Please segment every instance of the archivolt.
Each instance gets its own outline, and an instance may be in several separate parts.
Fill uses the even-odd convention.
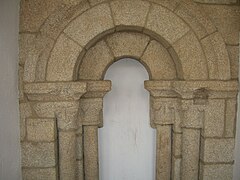
[[[79,16],[73,13],[72,18],[65,19],[58,23],[58,18],[53,15],[46,20],[45,23],[40,30],[42,34],[35,43],[37,48],[41,43],[42,51],[32,52],[36,58],[35,62],[30,59],[26,61],[24,76],[26,82],[41,81],[70,81],[79,79],[100,79],[106,68],[114,61],[122,57],[133,57],[143,62],[149,71],[152,79],[169,79],[202,80],[210,79],[227,80],[231,79],[230,72],[229,58],[222,38],[208,19],[199,9],[197,6],[192,3],[173,1],[168,3],[152,0],[148,1],[134,0],[128,0],[124,1],[117,0],[98,4],[91,1],[91,8],[87,2],[81,4],[84,10]],[[100,56],[92,57],[90,61],[88,56],[94,56],[93,50],[104,48],[103,51],[111,51],[109,54],[110,58],[106,59]],[[54,33],[46,24],[50,18],[59,29]],[[121,53],[122,48],[114,46],[120,42],[130,51]],[[53,41],[47,48],[42,45],[44,38]],[[162,73],[164,68],[169,70],[168,74]],[[139,54],[135,54],[134,49],[139,50]],[[114,48],[119,49],[114,54]],[[217,56],[218,52],[221,52],[221,56]],[[155,63],[157,67],[149,67],[154,65]],[[99,61],[103,59],[108,62]],[[78,69],[80,74],[77,77]],[[143,47],[138,49],[138,45]],[[152,54],[153,50],[157,54]],[[164,54],[164,58],[159,57]],[[132,41],[128,37],[132,37]],[[147,57],[146,53],[150,53]]]

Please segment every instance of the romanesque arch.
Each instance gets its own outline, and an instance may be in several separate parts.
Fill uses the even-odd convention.
[[[150,75],[150,81],[145,81],[145,88],[151,93],[151,125],[158,131],[157,146],[157,156],[156,179],[195,179],[211,177],[212,170],[224,164],[229,169],[227,173],[231,174],[233,147],[234,149],[235,107],[238,83],[231,78],[229,56],[222,37],[215,27],[208,18],[195,3],[186,1],[173,1],[169,2],[152,0],[145,1],[137,0],[114,1],[94,0],[88,1],[67,1],[59,9],[48,16],[37,30],[37,34],[32,33],[19,37],[31,44],[30,48],[22,46],[23,55],[20,59],[20,71],[22,71],[20,89],[20,99],[22,154],[22,164],[24,177],[31,173],[39,174],[50,173],[53,179],[79,179],[94,180],[98,179],[98,164],[97,133],[98,127],[102,127],[102,100],[104,96],[111,88],[111,82],[103,80],[104,73],[111,64],[124,57],[131,57],[140,61],[146,68]]]

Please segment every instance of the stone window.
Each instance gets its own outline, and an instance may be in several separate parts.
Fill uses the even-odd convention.
[[[236,64],[234,48],[238,47],[234,40],[239,38],[231,31],[230,36],[227,29],[222,29],[217,18],[215,24],[206,12],[211,12],[208,5],[203,5],[190,1],[125,0],[89,0],[53,1],[21,1],[19,79],[20,98],[22,163],[23,179],[51,179],[72,180],[76,179],[93,180],[99,179],[98,134],[98,129],[103,126],[103,98],[111,89],[111,81],[104,80],[104,76],[109,66],[119,60],[126,57],[135,59],[144,65],[149,75],[149,80],[145,82],[145,89],[149,91],[150,97],[150,126],[156,129],[156,179],[221,179],[228,180],[232,179],[233,157],[236,123],[236,100],[238,89]],[[231,10],[228,16],[237,11]],[[238,25],[233,21],[232,26]]]

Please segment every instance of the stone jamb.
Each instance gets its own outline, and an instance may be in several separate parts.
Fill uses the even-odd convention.
[[[99,178],[98,147],[98,128],[103,126],[103,98],[107,92],[111,90],[111,81],[87,81],[87,91],[81,99],[80,102],[80,120],[79,124],[83,130],[83,172],[82,172],[85,180],[96,180]]]

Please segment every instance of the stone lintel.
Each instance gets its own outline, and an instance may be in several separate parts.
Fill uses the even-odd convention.
[[[151,96],[158,97],[169,97],[167,98],[176,97],[180,97],[184,99],[219,99],[232,98],[236,98],[238,91],[238,82],[236,81],[145,81],[145,88],[150,92]]]
[[[46,102],[53,101],[72,101],[79,100],[82,95],[86,92],[87,88],[87,84],[84,82],[59,82],[51,83],[47,82],[45,83],[31,83],[25,84],[24,88],[24,92],[27,96],[30,101],[48,101]]]

